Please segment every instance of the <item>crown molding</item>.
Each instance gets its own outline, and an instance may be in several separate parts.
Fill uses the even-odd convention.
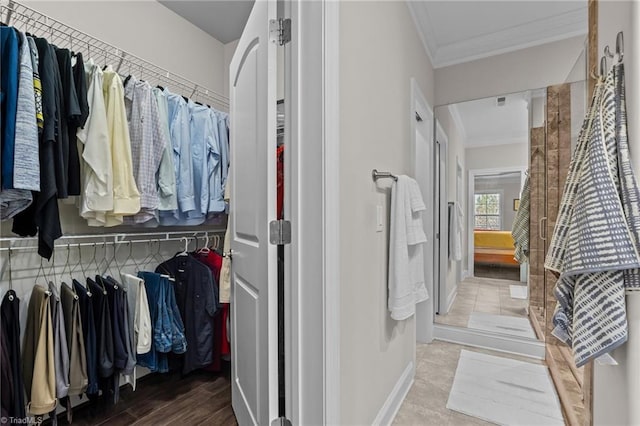
[[[464,145],[466,149],[482,148],[485,147],[494,146],[509,145],[524,144],[528,143],[528,139],[527,135],[516,135],[514,136],[498,138],[474,138],[466,139]]]
[[[437,46],[435,43],[436,38],[431,25],[427,25],[425,30],[421,24],[424,20],[429,23],[429,18],[425,7],[418,2],[406,0],[406,4],[408,8],[416,30],[431,64],[433,68],[436,68],[434,60],[434,55],[432,52],[436,52]]]
[[[428,2],[425,3],[407,0],[406,2],[421,40],[434,68],[440,68],[520,50],[587,34],[587,18],[586,7],[567,12],[563,14],[538,20],[480,36],[443,46],[438,46],[437,39],[428,11]]]

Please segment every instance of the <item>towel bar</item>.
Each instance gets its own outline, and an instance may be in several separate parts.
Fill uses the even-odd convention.
[[[395,175],[389,172],[380,172],[376,169],[372,169],[372,178],[375,183],[378,179],[383,178],[390,178],[394,180],[395,182],[399,178]]]

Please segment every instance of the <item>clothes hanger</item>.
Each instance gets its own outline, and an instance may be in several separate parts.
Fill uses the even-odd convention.
[[[188,256],[188,243],[189,241],[187,237],[181,237],[180,241],[184,241],[184,250],[176,255],[176,257],[179,256]]]
[[[87,276],[84,269],[82,265],[82,259],[81,255],[82,251],[81,246],[78,242],[77,249],[78,247],[78,255],[79,259],[77,264],[71,269],[70,274],[72,277],[77,266],[80,266],[81,273],[84,278],[84,283],[83,283],[79,281],[77,282],[84,286],[87,292],[87,297],[92,297],[92,294],[90,289],[86,284],[86,278]]]
[[[160,240],[157,240],[158,244],[157,250],[154,254],[154,258],[158,264],[162,264],[164,261],[160,252]],[[160,273],[160,276],[169,280],[170,281],[175,282],[175,278],[167,274],[164,274]]]
[[[12,302],[14,299],[13,291],[12,272],[12,263],[11,265],[12,250],[10,246],[8,249],[8,266],[9,272],[8,270],[9,276],[9,291],[8,300]]]
[[[93,263],[94,263],[96,269],[95,269],[97,281],[101,286],[103,291],[103,295],[108,295],[104,286],[101,282],[99,273],[100,269],[99,265],[96,258],[97,250],[97,243],[94,243]]]
[[[51,292],[48,289],[48,283],[49,281],[46,275],[43,265],[43,259],[44,258],[40,257],[40,266],[35,281],[37,282],[41,272],[44,278],[47,283],[47,287],[45,287],[45,293],[47,296],[51,296]]]
[[[199,250],[197,250],[198,253],[202,253],[206,254],[210,253],[209,242],[209,237],[208,232],[205,232],[205,240],[206,238],[205,245]]]
[[[138,264],[133,256],[132,252],[133,244],[131,241],[128,241],[129,249],[129,251],[127,259],[125,262],[125,264],[129,262],[129,261],[133,261],[135,268],[136,271],[140,270],[140,268]]]

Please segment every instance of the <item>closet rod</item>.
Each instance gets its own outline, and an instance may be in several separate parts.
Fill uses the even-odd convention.
[[[170,237],[162,239],[158,238],[153,239],[125,240],[104,241],[100,241],[77,243],[72,243],[56,244],[55,247],[59,248],[63,248],[68,246],[72,248],[83,247],[89,247],[112,246],[124,244],[145,243],[154,243],[178,241],[184,241],[184,238],[196,238],[198,235],[188,235],[190,236],[176,237]],[[30,251],[37,250],[38,246],[17,246],[15,247],[0,247],[0,252],[5,251]]]
[[[127,238],[150,238],[155,236],[154,240],[162,239],[167,240],[172,236],[197,236],[207,233],[212,235],[225,233],[225,229],[212,229],[210,230],[192,230],[176,231],[154,232],[137,232],[129,233],[125,232],[117,233],[91,234],[80,234],[63,236],[57,241],[64,240],[91,239],[112,239],[116,242],[123,242]],[[31,240],[36,240],[37,236],[31,237],[4,237],[0,238],[0,243],[12,243]],[[68,243],[61,243],[60,246],[66,246]]]
[[[205,87],[189,79],[179,75],[79,30],[69,26],[61,22],[20,3],[13,1],[0,0],[0,16],[6,25],[11,25],[14,20],[22,23],[23,30],[29,32],[42,32],[44,37],[60,47],[66,47],[72,50],[82,50],[86,48],[87,58],[91,57],[93,49],[99,50],[105,57],[109,56],[117,61],[113,64],[117,71],[128,66],[130,71],[141,74],[139,78],[153,76],[154,83],[170,82],[174,85],[168,89],[174,90],[185,96],[195,97],[199,100],[227,108],[229,104],[229,98]]]

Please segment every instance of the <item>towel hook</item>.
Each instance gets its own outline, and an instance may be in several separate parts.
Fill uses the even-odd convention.
[[[624,40],[623,31],[621,31],[617,34],[616,41],[616,53],[618,56],[618,63],[620,63],[623,61],[624,53]]]

